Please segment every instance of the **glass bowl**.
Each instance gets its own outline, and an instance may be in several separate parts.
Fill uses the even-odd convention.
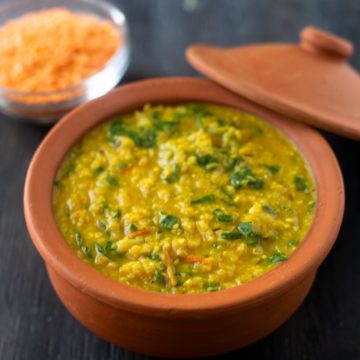
[[[128,66],[130,55],[130,50],[127,23],[124,14],[117,8],[110,4],[97,0],[58,0],[55,2],[52,0],[28,0],[25,2],[12,2],[7,5],[0,7],[0,26],[3,26],[5,22],[23,15],[29,12],[56,7],[62,7],[74,12],[89,14],[101,19],[109,21],[117,28],[121,37],[122,41],[116,52],[103,68],[93,75],[83,80],[76,85],[58,90],[41,92],[27,92],[0,86],[0,111],[10,116],[21,120],[34,122],[42,124],[50,124],[54,122],[70,110],[76,106],[103,95],[116,86],[124,74]]]

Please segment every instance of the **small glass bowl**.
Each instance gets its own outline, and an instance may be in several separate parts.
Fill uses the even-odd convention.
[[[111,21],[118,30],[122,40],[116,52],[103,68],[93,75],[85,79],[76,85],[70,87],[52,91],[38,92],[32,92],[22,91],[0,86],[0,111],[10,116],[21,120],[45,124],[49,124],[53,123],[70,110],[76,106],[103,95],[116,86],[126,71],[129,63],[130,51],[128,31],[126,19],[123,13],[118,9],[112,5],[98,0],[58,0],[55,2],[52,0],[27,0],[27,1],[16,2],[0,7],[0,26],[3,26],[5,22],[23,15],[29,12],[56,7],[63,7],[68,9],[73,12],[83,13],[92,15],[103,20]]]

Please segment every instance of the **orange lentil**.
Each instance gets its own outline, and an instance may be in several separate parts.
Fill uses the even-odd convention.
[[[0,29],[0,86],[36,93],[63,89],[77,84],[102,69],[121,45],[121,37],[115,26],[109,21],[104,21],[90,15],[72,12],[64,8],[53,8],[29,13],[7,22]]]

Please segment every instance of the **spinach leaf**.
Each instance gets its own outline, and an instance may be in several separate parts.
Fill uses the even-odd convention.
[[[87,245],[82,245],[81,248],[82,252],[89,258],[92,258],[92,254],[90,250]]]
[[[179,180],[180,176],[180,170],[181,170],[179,165],[177,164],[175,164],[173,168],[172,172],[166,179],[165,177],[165,182],[168,184],[170,184],[178,180]]]
[[[95,243],[95,248],[96,252],[108,257],[111,255],[109,253],[111,252],[113,244],[111,241],[107,241],[106,244],[102,245],[98,243]]]
[[[152,129],[144,129],[137,131],[130,129],[120,122],[115,122],[110,124],[108,130],[108,135],[111,141],[115,140],[117,136],[125,136],[131,138],[134,142],[136,146],[144,148],[151,148],[155,146],[157,140],[157,136],[156,132]]]
[[[299,245],[299,241],[297,240],[289,240],[288,242],[288,246],[291,247],[295,247]]]
[[[276,252],[269,256],[268,257],[268,262],[272,264],[277,264],[282,262],[286,260],[287,260],[287,256],[280,253],[281,252]]]
[[[226,171],[233,171],[238,164],[242,161],[243,161],[241,157],[239,156],[238,156],[231,159],[230,162],[224,164],[224,167]]]
[[[97,220],[96,223],[99,229],[104,232],[107,230],[107,227],[105,223],[100,220]]]
[[[261,164],[259,165],[267,169],[270,173],[274,175],[278,173],[280,171],[280,167],[275,165]]]
[[[134,232],[138,230],[138,227],[134,224],[130,224],[129,229],[130,232]]]
[[[97,175],[99,175],[101,173],[105,170],[103,166],[99,166],[94,170],[94,174]]]
[[[65,172],[63,176],[65,179],[65,177],[69,177],[71,174],[75,172],[76,168],[75,164],[70,164]]]
[[[165,283],[165,278],[162,273],[159,269],[155,269],[153,280],[156,283],[161,285]]]
[[[303,176],[294,176],[294,179],[293,179],[296,190],[300,192],[306,192],[308,188],[306,181]]]
[[[224,232],[222,233],[221,234],[221,238],[227,240],[235,240],[240,239],[242,238],[242,234],[239,232]]]
[[[262,210],[263,210],[267,213],[273,216],[276,216],[277,214],[275,210],[271,207],[268,205],[264,205],[262,206]]]
[[[205,287],[204,287],[207,292],[215,292],[219,290],[220,286],[219,284],[206,284]]]
[[[178,224],[178,219],[176,216],[162,212],[160,214],[160,220],[159,224],[162,229],[165,230],[172,230],[173,227],[177,224]]]
[[[257,190],[262,189],[264,184],[262,179],[259,178],[254,175],[252,171],[250,166],[248,164],[244,164],[239,168],[232,172],[231,176],[230,177],[230,183],[236,188],[247,186],[249,187]]]
[[[209,194],[197,199],[191,201],[192,206],[193,205],[204,204],[211,204],[215,202],[216,200],[216,198],[214,194]]]
[[[95,243],[95,248],[96,252],[101,254],[104,255],[106,254],[106,251],[101,244]]]
[[[208,116],[212,116],[213,115],[210,111],[205,108],[201,106],[195,106],[193,107],[192,108],[192,112],[196,119],[196,123],[199,128],[203,128],[204,126],[203,119]]]
[[[157,135],[155,131],[151,129],[144,129],[139,135],[137,141],[136,139],[135,143],[138,147],[147,148],[151,148],[155,146],[156,144],[157,139]]]
[[[119,184],[119,183],[116,177],[112,175],[109,175],[106,179],[107,183],[112,186],[118,186]]]
[[[161,113],[161,112],[156,110],[152,112],[151,117],[153,122],[153,126],[156,131],[166,131],[178,126],[178,121],[166,121],[162,120]]]
[[[82,236],[80,232],[76,231],[75,233],[75,237],[76,243],[78,247],[81,247],[82,243],[83,245],[83,240]]]
[[[213,212],[215,219],[220,222],[232,222],[233,220],[232,216],[224,213],[222,209],[215,209]]]
[[[155,253],[148,255],[148,258],[154,261],[161,261],[161,258],[159,254]]]
[[[114,260],[123,256],[123,254],[121,254],[117,253],[115,249],[113,248],[113,244],[111,241],[107,241],[104,245],[98,244],[100,243],[95,243],[95,248],[96,254],[100,254],[110,259]]]
[[[256,244],[258,243],[260,239],[260,235],[254,232],[252,222],[243,222],[239,224],[238,229],[246,238],[246,240],[247,244],[252,245]]]
[[[225,195],[225,198],[221,198],[222,201],[226,204],[230,206],[234,206],[236,205],[232,198],[232,196],[225,186],[220,186],[219,189],[220,192]]]
[[[209,170],[213,170],[217,165],[218,161],[216,157],[212,155],[208,154],[204,155],[199,155],[195,154],[197,163],[200,167],[206,168],[204,169]]]
[[[121,217],[121,210],[119,209],[114,210],[116,211],[111,212],[111,217],[114,219],[120,219]]]

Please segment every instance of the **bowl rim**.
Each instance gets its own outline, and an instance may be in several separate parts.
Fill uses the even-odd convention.
[[[54,126],[39,146],[32,160],[27,173],[24,192],[24,209],[26,224],[34,245],[48,266],[69,283],[80,291],[110,306],[137,313],[163,317],[170,316],[175,317],[207,316],[216,313],[252,306],[272,296],[280,295],[304,279],[311,272],[315,272],[334,244],[341,225],[344,209],[344,188],[342,176],[336,157],[325,139],[315,130],[244,99],[209,80],[187,77],[156,78],[134,82],[118,87],[106,95],[80,106],[68,114]],[[112,116],[134,110],[148,103],[160,103],[208,102],[236,108],[254,114],[275,127],[296,145],[310,166],[317,187],[317,204],[312,225],[301,244],[286,261],[265,274],[245,284],[217,292],[200,294],[165,294],[144,290],[126,285],[107,277],[78,257],[63,239],[56,225],[52,210],[52,191],[56,172],[68,150],[78,142],[82,136],[96,126],[106,121]]]
[[[118,58],[121,57],[129,57],[129,29],[127,23],[127,18],[121,9],[111,3],[100,0],[72,0],[73,3],[89,4],[107,12],[111,18],[111,22],[116,28],[120,36],[120,41],[119,45],[114,53],[100,69],[93,74],[83,79],[76,84],[67,87],[54,90],[34,92],[21,90],[1,85],[0,86],[0,96],[19,96],[23,97],[30,96],[48,97],[54,95],[66,94],[70,92],[75,92],[80,89],[89,85],[101,75],[108,67],[115,66]],[[20,7],[29,6],[30,2],[26,2],[19,0],[13,2],[0,5],[0,14],[15,8]],[[66,8],[71,11],[69,8],[64,5],[54,3],[53,5],[42,9],[61,8]],[[83,12],[81,14],[92,15],[92,12]],[[17,19],[17,17],[6,20],[11,21]],[[35,2],[37,0],[31,0]]]

